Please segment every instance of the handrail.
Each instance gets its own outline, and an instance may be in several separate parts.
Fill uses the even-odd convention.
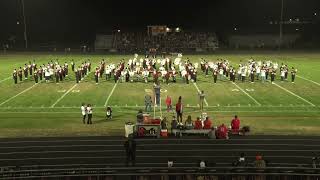
[[[0,179],[3,178],[7,179],[10,178],[20,178],[43,177],[50,177],[79,176],[95,176],[99,175],[103,176],[110,175],[116,176],[127,175],[174,175],[195,174],[218,175],[226,174],[233,175],[288,175],[311,176],[320,175],[320,168],[314,168],[292,167],[268,167],[264,168],[246,167],[215,167],[203,168],[203,169],[195,167],[173,167],[175,168],[159,167],[148,168],[144,167],[119,167],[115,168],[77,168],[55,169],[19,170],[8,171],[4,171],[0,172]]]

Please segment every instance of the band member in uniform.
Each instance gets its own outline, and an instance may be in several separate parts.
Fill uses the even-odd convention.
[[[56,67],[55,73],[55,77],[57,85],[59,82],[59,71]]]
[[[217,81],[218,72],[216,68],[214,71],[213,69],[213,73],[214,83],[218,82]]]
[[[34,75],[33,73],[34,77],[35,83],[38,83],[38,80],[39,78],[37,69],[34,69]]]
[[[291,72],[291,79],[293,84],[295,79],[295,77],[297,72],[297,68],[296,70],[293,66]]]
[[[82,103],[81,108],[81,112],[83,117],[82,122],[83,120],[83,124],[85,124],[86,114],[87,112],[86,107],[84,103]]]
[[[43,70],[41,66],[40,67],[37,71],[40,81],[42,81],[42,76],[43,78],[42,74],[43,76]]]
[[[252,67],[250,73],[251,83],[254,83],[255,73],[255,69],[256,68]]]
[[[273,85],[273,81],[275,80],[276,73],[275,70],[271,69],[271,82]]]
[[[31,77],[32,75],[32,68],[33,70],[30,60],[29,62],[28,68],[30,75]]]
[[[20,81],[22,81],[22,68],[20,67],[18,71],[18,76]]]
[[[79,83],[80,78],[79,77],[79,71],[76,69],[74,69],[75,76],[76,80],[76,83]]]
[[[86,107],[88,116],[87,124],[92,124],[92,116],[93,110],[90,104],[88,104],[87,109]]]
[[[28,67],[26,63],[24,67],[25,68],[23,68],[25,80],[28,79]]]
[[[13,79],[15,84],[17,84],[17,80],[18,76],[17,78],[17,73],[16,69],[14,69],[13,74]]]
[[[73,58],[71,62],[72,71],[74,72],[75,70],[75,64]]]
[[[95,78],[96,84],[98,84],[99,74],[99,68],[97,66],[95,73]]]

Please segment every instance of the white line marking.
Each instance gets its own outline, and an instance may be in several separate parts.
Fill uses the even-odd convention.
[[[10,79],[11,77],[12,76],[8,77],[2,80],[0,80],[0,84],[1,83],[5,81]]]
[[[250,98],[259,106],[261,106],[261,104],[249,94],[246,92],[240,87],[235,83],[233,81],[232,84],[233,84],[245,94]]]
[[[272,83],[275,85],[285,91],[298,98],[304,101],[314,107],[317,106],[307,100],[298,95],[294,93],[279,85],[275,83]]]
[[[30,87],[26,89],[12,97],[2,102],[0,105],[1,106],[6,103],[20,95],[28,91],[37,85],[38,84],[35,84]]]
[[[52,108],[59,102],[71,91],[79,84],[76,84],[73,86],[66,92],[53,104],[52,105],[50,108]]]
[[[201,94],[201,92],[196,83],[193,83],[193,84],[197,90],[199,94],[200,92]],[[207,107],[209,106],[207,101],[205,97],[204,100],[204,101]]]
[[[318,85],[320,86],[320,83],[314,81],[303,77],[298,75],[295,75],[300,78],[308,81]]]
[[[115,83],[115,84],[107,99],[104,105],[106,107],[108,104],[109,100],[113,93],[118,83],[119,82]]]

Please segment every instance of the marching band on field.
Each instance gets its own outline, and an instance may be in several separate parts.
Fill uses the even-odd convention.
[[[121,60],[117,65],[112,63],[107,65],[104,58],[94,70],[94,78],[97,85],[104,75],[106,82],[113,79],[115,83],[118,82],[143,82],[147,83],[151,80],[155,83],[161,80],[165,83],[171,82],[176,83],[178,77],[186,84],[197,81],[198,70],[198,63],[192,63],[188,58],[182,61],[182,54],[178,54],[177,58],[173,60],[166,57],[159,59],[146,57],[138,59],[138,55],[135,53],[134,58],[130,59],[125,64],[125,60]],[[279,73],[281,81],[287,81],[290,72],[291,74],[291,82],[294,83],[295,77],[297,70],[292,66],[291,71],[287,65],[283,63],[280,66],[277,62],[273,62],[269,60],[265,61],[256,61],[252,58],[245,62],[240,61],[240,63],[237,68],[231,65],[228,60],[219,59],[215,62],[211,61],[207,61],[203,58],[201,58],[200,67],[202,72],[207,76],[212,75],[213,79],[213,83],[217,83],[218,80],[223,81],[229,80],[233,82],[237,80],[243,82],[248,81],[252,83],[256,81],[266,82],[270,80],[272,84],[275,80],[278,71]],[[15,84],[24,79],[29,79],[32,75],[36,84],[44,78],[46,82],[54,81],[54,82],[58,83],[65,80],[69,73],[69,66],[67,62],[61,65],[57,60],[55,61],[51,61],[38,67],[35,61],[32,63],[26,64],[18,69],[14,69],[13,74],[13,79]],[[75,81],[78,83],[91,72],[91,63],[89,59],[83,62],[77,67],[73,59],[71,62],[71,68],[75,75]]]

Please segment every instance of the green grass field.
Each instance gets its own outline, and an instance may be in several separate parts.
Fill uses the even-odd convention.
[[[39,65],[54,59],[59,59],[60,63],[67,61],[70,65],[71,58],[78,64],[86,59],[90,58],[94,68],[103,57],[108,63],[112,62],[116,63],[123,58],[127,60],[133,56],[107,55],[68,55],[18,54],[8,55],[0,55],[0,137],[66,136],[109,135],[124,135],[124,123],[128,121],[135,121],[135,117],[138,110],[143,108],[146,89],[152,89],[152,83],[145,84],[140,82],[130,83],[118,83],[116,87],[114,81],[106,81],[102,79],[98,85],[95,84],[93,73],[89,74],[82,82],[75,86],[75,78],[73,72],[65,81],[58,84],[54,83],[41,83],[34,85],[34,80],[27,80],[15,85],[11,77],[12,70],[34,59]],[[204,109],[213,119],[214,126],[223,123],[229,124],[232,118],[236,114],[240,117],[242,125],[249,125],[253,134],[284,134],[307,135],[320,135],[320,54],[289,53],[277,54],[272,53],[250,54],[243,54],[230,53],[215,55],[184,55],[194,62],[200,62],[201,57],[214,61],[218,58],[226,58],[233,64],[238,64],[240,60],[245,60],[252,57],[258,60],[271,60],[279,63],[283,62],[298,69],[298,76],[295,83],[285,82],[281,83],[278,75],[276,84],[257,82],[253,84],[247,82],[234,84],[228,81],[219,82],[215,85],[211,76],[205,77],[199,69],[198,84],[184,84],[179,77],[177,84],[161,85],[162,89],[167,91],[162,93],[162,104],[164,104],[166,95],[172,96],[174,105],[179,96],[183,97],[185,107],[184,119],[190,114],[194,119],[201,114],[198,107],[198,98],[196,86],[200,89],[205,91],[208,104]],[[94,108],[93,125],[82,125],[80,106],[82,102],[93,104]],[[113,107],[113,119],[109,121],[104,120],[105,115],[104,108],[105,103]],[[172,113],[168,113],[163,110],[163,115],[171,119]],[[159,110],[156,115],[160,115]]]

